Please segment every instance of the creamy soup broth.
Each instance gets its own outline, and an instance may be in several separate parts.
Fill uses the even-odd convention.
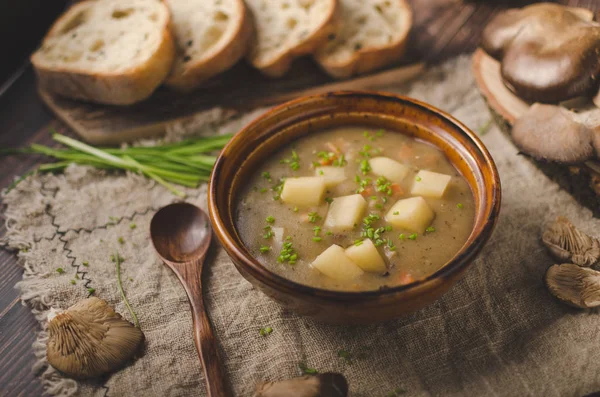
[[[239,196],[236,210],[237,228],[247,248],[261,263],[279,275],[300,283],[324,289],[356,291],[378,289],[406,284],[427,276],[438,270],[458,252],[472,231],[475,210],[473,195],[466,181],[440,150],[433,146],[398,133],[367,128],[343,127],[322,132],[298,139],[265,161],[252,177]],[[411,198],[400,206],[398,212],[391,209],[396,203]],[[320,258],[316,259],[333,245],[337,245]]]

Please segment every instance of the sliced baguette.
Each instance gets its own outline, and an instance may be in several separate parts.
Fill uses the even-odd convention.
[[[327,73],[336,78],[345,78],[375,70],[399,60],[404,54],[408,37],[412,24],[412,11],[406,0],[374,0],[366,2],[362,0],[340,0],[341,15],[344,22],[337,33],[322,47],[317,50],[315,58],[320,65]]]
[[[247,11],[243,0],[165,0],[171,12],[172,23],[177,49],[177,57],[170,75],[165,83],[170,87],[185,92],[195,89],[203,82],[215,75],[230,68],[246,54],[252,35],[252,20]]]
[[[44,90],[67,97],[106,104],[128,105],[149,97],[167,76],[174,60],[175,50],[169,26],[170,20],[168,8],[159,1],[137,0],[97,0],[78,3],[72,7],[54,23],[39,49],[32,55],[31,60],[38,76],[39,84]]]
[[[338,15],[338,0],[246,0],[254,18],[256,30],[256,34],[248,57],[253,66],[269,77],[280,77],[288,71],[294,58],[302,55],[311,53],[318,47],[324,44],[329,36],[337,30]]]

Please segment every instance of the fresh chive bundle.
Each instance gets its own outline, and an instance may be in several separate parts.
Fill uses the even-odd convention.
[[[58,159],[56,163],[41,164],[37,170],[44,172],[54,172],[62,170],[72,163],[92,166],[96,168],[126,170],[141,173],[164,186],[175,195],[184,196],[183,192],[177,189],[173,184],[194,188],[204,181],[208,181],[210,173],[217,158],[212,153],[222,149],[233,135],[223,135],[211,137],[201,137],[176,143],[149,147],[105,148],[97,148],[55,132],[52,136],[54,140],[68,147],[67,149],[57,149],[33,143],[30,148],[8,152],[11,153],[28,153],[41,154]]]

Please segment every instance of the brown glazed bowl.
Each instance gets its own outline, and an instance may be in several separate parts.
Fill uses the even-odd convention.
[[[324,322],[362,324],[389,320],[431,304],[455,284],[491,236],[500,210],[501,190],[499,176],[493,160],[485,147],[473,132],[451,116],[429,105],[410,98],[381,93],[348,91],[304,97],[273,108],[255,120],[233,137],[217,159],[210,181],[208,202],[210,216],[216,234],[238,270],[247,280],[277,302],[299,314]],[[238,192],[268,156],[297,138],[327,129],[344,125],[362,126],[387,129],[426,141],[441,149],[467,180],[474,195],[476,206],[475,220],[473,230],[463,247],[450,261],[434,274],[406,285],[386,289],[360,292],[335,291],[315,288],[288,280],[272,272],[252,256],[242,241],[236,229],[235,214]]]

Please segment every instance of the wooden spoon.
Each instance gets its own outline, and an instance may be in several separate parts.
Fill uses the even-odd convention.
[[[150,231],[152,242],[156,251],[165,264],[172,269],[179,279],[186,291],[192,310],[194,333],[194,339],[203,367],[209,397],[224,397],[228,395],[225,386],[225,379],[218,355],[217,342],[213,333],[203,300],[201,276],[204,260],[211,241],[211,229],[208,217],[201,209],[191,204],[182,202],[168,205],[159,210],[152,218],[150,226]]]

